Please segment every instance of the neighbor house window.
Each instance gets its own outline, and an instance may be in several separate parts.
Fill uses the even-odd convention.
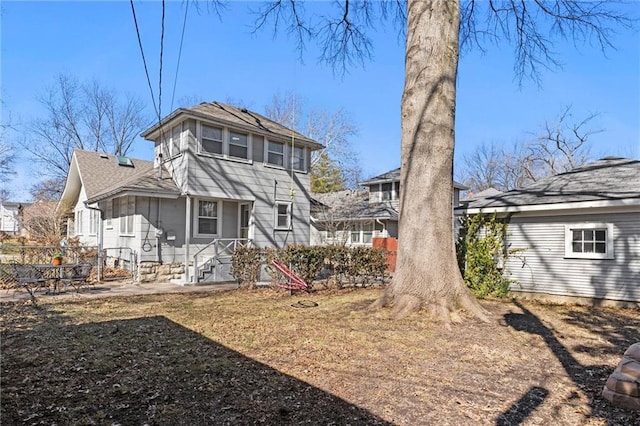
[[[218,235],[219,214],[218,203],[217,201],[205,200],[197,200],[196,213],[196,236],[203,237],[208,237]]]
[[[106,210],[105,217],[106,215],[105,222],[105,229],[113,229],[113,225],[112,221],[113,215],[113,200],[109,200],[106,204]]]
[[[613,246],[613,226],[610,224],[595,224],[587,224],[565,225],[565,257],[570,258],[605,259],[614,259]]]
[[[288,230],[291,228],[291,203],[287,202],[276,202],[275,221],[275,229]]]
[[[272,141],[268,141],[267,148],[267,163],[270,164],[282,167],[284,166],[284,144]]]
[[[133,233],[134,220],[135,210],[135,196],[125,196],[118,199],[118,209],[120,225],[120,235],[132,235]],[[114,211],[116,210],[114,203]]]
[[[384,201],[389,201],[393,199],[393,187],[392,183],[385,183],[381,185],[381,200]]]
[[[92,235],[96,235],[97,233],[98,226],[99,220],[99,212],[96,210],[91,209],[90,211],[89,209],[89,234]]]
[[[300,171],[306,171],[305,164],[305,149],[302,147],[293,147],[292,154],[292,169]]]
[[[83,210],[79,210],[75,212],[75,231],[76,235],[82,235],[83,231]]]
[[[205,125],[203,124],[201,127],[201,148],[203,152],[222,155],[223,153],[223,129],[221,128]]]
[[[350,239],[351,244],[371,244],[372,240],[373,232],[374,227],[372,222],[364,222],[362,223],[356,223],[351,226]]]
[[[229,156],[237,158],[248,159],[248,135],[246,134],[230,131],[229,134]]]

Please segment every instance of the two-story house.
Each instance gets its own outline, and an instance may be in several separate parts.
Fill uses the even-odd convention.
[[[157,278],[155,265],[172,264],[171,271],[179,271],[181,282],[230,279],[229,255],[235,246],[250,243],[260,247],[281,247],[290,243],[309,244],[310,177],[309,170],[311,151],[323,148],[320,144],[257,113],[217,102],[212,102],[176,110],[141,135],[154,145],[154,162],[78,150],[74,152],[64,192],[60,202],[73,215],[73,224],[69,227],[84,244],[110,248],[126,248],[135,255],[143,279]]]
[[[398,224],[400,185],[400,167],[359,183],[366,189],[350,190],[324,194],[313,194],[314,199],[311,212],[311,243],[315,245],[334,244],[342,244],[350,246],[371,246],[373,238],[398,237]],[[452,208],[459,205],[460,192],[469,189],[465,186],[454,181],[453,185]]]

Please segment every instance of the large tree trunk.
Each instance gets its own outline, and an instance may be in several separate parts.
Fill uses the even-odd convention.
[[[444,319],[448,326],[451,314],[461,306],[484,319],[483,310],[466,287],[457,264],[454,243],[453,212],[453,170],[455,94],[458,58],[459,1],[443,0],[408,0],[408,21],[405,66],[406,78],[402,102],[402,150],[398,266],[392,283],[378,303],[378,307],[393,304],[395,316],[402,317],[425,306]]]

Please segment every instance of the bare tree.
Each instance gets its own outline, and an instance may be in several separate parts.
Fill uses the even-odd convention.
[[[453,171],[454,125],[457,69],[460,48],[482,46],[487,41],[506,40],[513,43],[516,54],[515,69],[517,77],[530,76],[537,80],[541,67],[552,67],[560,64],[552,49],[554,36],[575,42],[594,41],[603,49],[610,47],[611,24],[629,25],[629,20],[615,10],[612,2],[583,2],[571,0],[535,1],[492,0],[485,2],[470,0],[460,5],[459,1],[417,0],[382,2],[346,0],[332,2],[332,12],[324,11],[314,19],[298,1],[270,1],[258,11],[257,29],[269,25],[284,26],[289,35],[295,37],[301,51],[308,40],[320,42],[321,58],[343,70],[370,57],[372,46],[366,32],[375,28],[381,20],[406,17],[405,83],[401,107],[402,122],[400,208],[398,266],[391,285],[377,304],[381,306],[393,305],[396,316],[403,316],[428,305],[449,324],[451,315],[460,305],[485,319],[483,311],[465,286],[456,262],[451,202]]]
[[[332,173],[335,169],[339,170],[344,187],[355,188],[361,176],[361,170],[357,153],[353,150],[350,139],[358,134],[358,129],[347,112],[341,108],[334,111],[308,108],[305,100],[292,92],[285,95],[275,94],[265,109],[265,115],[271,119],[293,129],[306,136],[319,142],[325,146],[324,150],[314,151],[311,158],[312,180],[312,186],[319,188],[327,187],[333,190],[345,189],[331,185],[327,186],[313,181],[328,177],[318,174],[319,170],[327,169]]]
[[[555,121],[546,121],[537,134],[532,134],[533,138],[523,143],[517,143],[510,147],[493,143],[480,145],[470,154],[463,157],[464,168],[463,179],[473,193],[492,187],[502,191],[506,191],[525,186],[542,178],[571,170],[584,164],[591,159],[590,153],[589,138],[600,131],[592,129],[590,125],[597,114],[592,114],[579,121],[572,120],[571,106],[565,108]]]
[[[135,98],[128,96],[121,99],[115,91],[105,88],[96,82],[82,83],[72,76],[62,74],[56,77],[55,83],[47,89],[38,99],[46,111],[46,115],[35,119],[30,123],[23,146],[42,167],[43,172],[49,177],[63,183],[66,176],[74,148],[111,153],[117,155],[126,155],[140,131],[146,124],[142,113],[144,108],[142,102]]]

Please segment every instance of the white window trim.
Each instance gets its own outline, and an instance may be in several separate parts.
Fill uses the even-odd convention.
[[[247,202],[247,203],[242,202],[238,204],[238,219],[237,234],[238,238],[241,238],[241,230],[242,216],[241,214],[242,210],[242,206],[248,206],[249,216],[249,221],[247,229],[247,239],[253,239],[253,207],[252,203]]]
[[[106,209],[105,216],[105,229],[108,230],[112,230],[113,228],[113,200],[111,199],[107,201],[105,211]]]
[[[575,223],[573,224],[565,224],[565,253],[564,258],[589,259],[614,259],[614,249],[613,224],[609,223]],[[606,253],[577,253],[573,252],[572,243],[572,231],[575,229],[585,230],[596,229],[606,229]]]
[[[79,209],[77,210],[76,210],[74,215],[75,229],[75,235],[83,235],[83,209]]]
[[[199,121],[198,122],[196,128],[196,137],[198,146],[197,151],[199,155],[228,160],[248,164],[253,164],[253,139],[251,133],[246,131],[231,129],[220,125]],[[204,151],[202,143],[202,125],[222,129],[222,152],[221,154]],[[230,149],[230,144],[231,132],[247,135],[247,158],[237,157],[229,155]]]
[[[273,140],[269,140],[268,138],[264,138],[264,165],[270,167],[281,169],[285,169],[288,162],[287,150],[288,151],[286,144],[282,142]],[[283,159],[283,164],[282,166],[275,164],[269,162],[269,153],[271,152],[269,149],[269,143],[271,142],[283,145],[283,152],[281,153],[273,151],[274,154],[282,155]]]
[[[120,236],[132,237],[135,236],[134,230],[135,228],[135,217],[136,205],[135,196],[128,195],[130,196],[125,196],[119,197],[119,222],[118,227]],[[133,216],[132,217],[131,229],[125,229],[125,231],[122,231],[122,221],[127,221],[129,216]],[[130,199],[133,199],[133,213],[129,215],[129,203]],[[125,228],[129,228],[126,225]]]
[[[98,231],[99,223],[99,218],[100,216],[98,211],[94,209],[89,209],[89,230],[88,235],[91,236],[96,236]]]
[[[303,146],[297,146],[295,145],[289,148],[290,153],[289,164],[293,170],[299,172],[306,173],[308,169],[307,160],[307,148]],[[295,149],[302,149],[302,163],[303,167],[300,169],[293,166],[296,158],[294,154],[295,154]]]
[[[274,211],[274,230],[284,230],[288,231],[292,229],[292,202],[276,201]],[[282,205],[287,205],[287,226],[283,227],[278,225],[278,218],[279,216],[278,211],[278,207]]]
[[[356,222],[352,225],[354,228],[357,227],[357,229],[348,229],[349,234],[348,235],[349,243],[353,245],[372,245],[372,242],[375,231],[375,222],[363,221],[365,222]],[[370,242],[364,242],[364,237],[365,233],[367,234],[371,234]],[[356,243],[352,239],[352,234],[357,233],[359,239]],[[371,225],[371,230],[364,230],[364,225]]]
[[[223,201],[215,199],[202,199],[196,198],[193,213],[193,222],[194,220],[193,229],[193,236],[196,238],[217,238],[221,235],[222,223]],[[217,203],[216,212],[216,221],[217,219],[216,234],[205,234],[199,232],[199,204],[202,200],[207,202],[211,201]]]

